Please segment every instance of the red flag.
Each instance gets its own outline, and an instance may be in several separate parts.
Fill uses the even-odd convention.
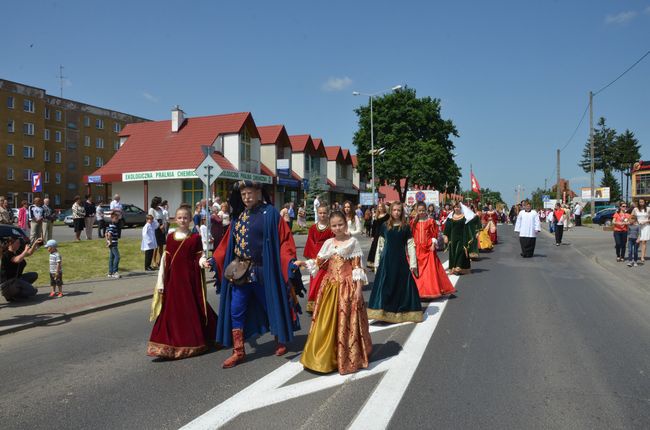
[[[480,195],[481,194],[480,190],[480,186],[476,178],[473,173],[472,171],[471,174],[471,188],[473,192],[475,192]]]

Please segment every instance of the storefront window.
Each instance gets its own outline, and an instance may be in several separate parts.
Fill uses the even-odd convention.
[[[650,174],[640,174],[636,176],[636,195],[650,195]]]
[[[202,181],[197,179],[187,180],[182,181],[182,202],[190,205],[194,208],[195,204],[200,201],[203,197],[204,189],[204,185]]]
[[[230,182],[229,182],[225,180],[217,180],[215,183],[215,193],[216,195],[221,197],[221,201],[224,202],[228,200],[230,189]]]

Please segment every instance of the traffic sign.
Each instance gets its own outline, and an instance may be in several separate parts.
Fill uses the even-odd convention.
[[[223,170],[216,162],[211,155],[208,155],[196,169],[195,172],[198,177],[202,182],[208,186],[212,185],[223,171]]]
[[[550,200],[550,196],[548,195],[543,195],[542,198],[543,202],[548,202]]]
[[[42,192],[41,172],[34,172],[33,171],[31,180],[32,184],[32,192]]]

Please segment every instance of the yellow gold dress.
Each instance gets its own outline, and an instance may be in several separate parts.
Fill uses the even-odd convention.
[[[368,367],[372,346],[369,330],[367,313],[364,298],[357,295],[357,282],[367,283],[361,260],[362,251],[357,240],[353,237],[341,245],[334,247],[332,238],[326,241],[318,255],[316,261],[310,260],[307,265],[313,270],[328,261],[327,272],[322,282],[315,306],[310,330],[301,361],[305,368],[319,372],[328,373],[337,370],[341,374],[353,373],[359,369]]]

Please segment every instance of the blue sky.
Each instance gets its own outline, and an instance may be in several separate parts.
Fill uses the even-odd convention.
[[[290,134],[309,133],[328,144],[349,147],[357,124],[353,109],[368,100],[352,96],[351,91],[372,92],[400,84],[416,88],[418,95],[441,98],[444,116],[453,120],[458,129],[457,160],[464,173],[463,184],[468,189],[470,163],[481,186],[499,190],[512,203],[516,184],[524,185],[526,193],[553,180],[556,149],[562,147],[573,132],[588,101],[588,91],[600,89],[650,49],[650,0],[548,1],[326,1],[259,1],[237,2],[215,1],[41,1],[3,1],[3,10],[13,16],[0,27],[1,48],[0,77],[36,86],[56,95],[59,91],[58,65],[65,65],[65,97],[153,119],[169,119],[171,106],[178,104],[191,116],[251,110],[258,125],[284,123]],[[619,132],[629,127],[641,141],[643,158],[650,159],[650,57],[595,99],[594,122],[601,115]],[[561,172],[575,191],[588,184],[588,176],[576,166],[589,132],[586,119],[562,155]]]

